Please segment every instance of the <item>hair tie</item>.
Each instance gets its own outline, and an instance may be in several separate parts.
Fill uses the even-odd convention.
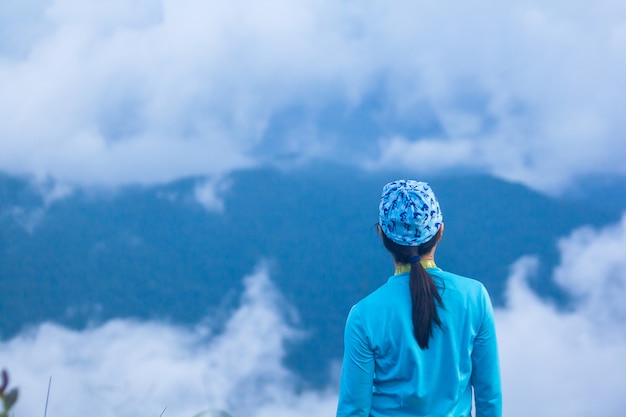
[[[412,264],[420,262],[421,259],[419,255],[415,255],[415,256],[410,257],[408,261],[409,264]]]

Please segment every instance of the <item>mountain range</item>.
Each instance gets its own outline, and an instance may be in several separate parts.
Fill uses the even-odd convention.
[[[295,170],[260,168],[233,173],[221,195],[224,210],[208,210],[193,196],[200,179],[194,177],[164,185],[127,187],[114,190],[81,189],[50,203],[30,180],[0,174],[0,334],[4,340],[43,321],[53,321],[78,329],[118,317],[163,320],[189,326],[208,319],[218,330],[223,317],[235,307],[242,288],[242,278],[263,262],[287,303],[297,312],[296,325],[307,333],[304,339],[290,348],[287,364],[313,384],[322,383],[328,376],[324,364],[341,357],[343,325],[351,305],[383,283],[394,270],[375,230],[381,186],[392,179],[412,177],[410,172],[366,172],[330,165],[318,165]],[[524,255],[538,255],[542,265],[532,286],[541,296],[554,299],[560,306],[567,307],[568,299],[550,279],[551,268],[559,262],[556,241],[581,225],[601,226],[617,221],[626,206],[625,199],[611,199],[611,195],[622,195],[623,183],[597,181],[594,189],[585,189],[564,197],[549,197],[516,184],[481,175],[467,174],[420,178],[429,182],[440,200],[447,228],[437,252],[437,262],[442,268],[479,279],[486,285],[496,306],[504,304],[504,291],[511,264]],[[610,198],[611,204],[598,203]]]

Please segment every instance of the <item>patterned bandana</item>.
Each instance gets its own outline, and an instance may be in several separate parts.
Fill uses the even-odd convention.
[[[384,186],[379,207],[379,224],[386,236],[396,243],[405,246],[417,246],[430,240],[438,231],[443,220],[442,214],[437,200],[429,185],[425,182],[419,182],[412,180],[396,180]]]

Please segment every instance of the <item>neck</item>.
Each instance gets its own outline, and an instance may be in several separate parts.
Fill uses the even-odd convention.
[[[435,245],[429,252],[422,255],[420,255],[420,262],[425,269],[430,268],[436,267],[434,257],[437,245]],[[399,263],[394,260],[394,265],[396,274],[410,271],[410,264]]]
[[[434,256],[436,245],[432,250],[425,254],[419,256],[422,263],[426,262],[430,264],[434,264],[435,262]],[[403,266],[409,264],[399,263],[394,260],[394,266],[396,269]]]
[[[409,264],[395,264],[395,270],[394,274],[396,275],[404,273],[407,273],[411,271],[411,265]],[[425,269],[431,268],[435,268],[437,266],[436,265],[433,259],[422,259],[421,258],[420,263],[424,268]]]

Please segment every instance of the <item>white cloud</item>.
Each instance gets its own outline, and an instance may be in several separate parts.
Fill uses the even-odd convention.
[[[626,312],[623,301],[626,296],[626,266],[624,252],[626,245],[626,214],[619,224],[598,231],[586,228],[576,231],[560,242],[561,264],[555,271],[554,277],[558,284],[577,300],[573,311],[562,311],[542,300],[529,289],[527,279],[534,275],[537,262],[532,258],[522,259],[514,266],[508,289],[508,303],[505,309],[497,310],[497,317],[505,398],[505,414],[512,416],[545,416],[556,415],[579,416],[613,416],[621,414],[626,406],[623,389],[626,379],[626,331],[624,327]]]
[[[222,212],[224,209],[224,203],[220,195],[230,188],[232,181],[230,180],[217,177],[206,180],[196,185],[194,191],[194,195],[197,201],[205,207],[209,211]]]
[[[227,410],[235,416],[291,416],[330,415],[336,404],[334,392],[296,391],[296,377],[280,363],[285,355],[285,344],[300,337],[300,333],[288,324],[284,304],[263,268],[244,279],[245,287],[240,306],[226,322],[223,332],[215,334],[208,325],[186,328],[161,323],[116,320],[79,332],[48,323],[40,325],[7,342],[0,344],[0,359],[9,369],[13,384],[19,387],[21,396],[14,415],[43,415],[48,381],[52,377],[48,415],[130,416],[145,415],[158,416],[166,409],[164,416],[191,417],[204,410]]]
[[[2,215],[8,215],[20,226],[31,235],[37,226],[38,226],[44,217],[45,209],[40,207],[30,208],[19,206],[15,206],[3,211]]]
[[[404,96],[405,107],[411,110],[411,96],[416,105],[426,101],[440,123],[439,135],[425,137],[427,143],[437,140],[443,151],[438,153],[437,160],[445,168],[459,164],[457,149],[470,143],[472,151],[460,164],[489,172],[501,177],[523,182],[536,189],[557,192],[579,175],[604,173],[625,174],[624,167],[618,161],[626,155],[626,148],[622,139],[626,126],[619,114],[624,79],[617,74],[626,70],[626,46],[623,35],[626,15],[624,6],[613,2],[601,2],[598,8],[588,8],[576,3],[555,1],[536,3],[522,1],[499,3],[486,1],[478,3],[454,4],[455,13],[430,10],[435,15],[413,13],[405,19],[415,18],[414,26],[429,29],[429,36],[418,37],[407,28],[393,26],[406,39],[404,51],[410,51],[419,62],[406,68],[410,73],[404,75],[405,85],[409,84],[408,78],[413,76],[415,86],[398,93]],[[380,138],[381,157],[375,159],[376,163],[414,167],[431,157],[428,152],[407,162],[398,161],[394,156],[401,152],[397,134]],[[416,153],[422,136],[401,134],[407,153]],[[428,112],[414,113],[413,118],[429,117]],[[389,24],[399,18],[394,16],[384,23]]]
[[[30,204],[27,204],[10,206],[0,211],[0,217],[7,217],[12,218],[14,222],[20,226],[31,235],[44,218],[47,211],[54,203],[72,194],[74,190],[70,187],[64,184],[53,181],[47,180],[45,181],[35,181],[30,184],[33,191]]]
[[[379,158],[375,161],[369,161],[364,164],[367,169],[374,170],[385,167],[404,166],[423,174],[459,168],[475,167],[480,164],[478,153],[478,145],[469,140],[463,140],[449,141],[427,138],[417,141],[410,141],[402,137],[395,137],[388,140],[381,151]]]
[[[78,332],[49,323],[40,325],[10,340],[0,343],[0,362],[10,370],[13,384],[20,387],[22,395],[14,415],[42,415],[49,376],[53,377],[48,415],[90,415],[96,417],[115,416],[158,415],[165,409],[164,416],[191,416],[208,409],[230,411],[234,417],[334,416],[337,398],[337,380],[330,381],[327,389],[302,388],[297,377],[282,364],[287,344],[302,337],[303,333],[292,325],[292,312],[269,279],[267,271],[263,267],[244,279],[245,288],[239,308],[232,312],[219,334],[207,323],[188,328],[163,323],[116,320]],[[623,256],[626,245],[626,215],[618,224],[599,230],[583,228],[560,240],[561,264],[554,271],[555,281],[576,298],[573,308],[565,311],[540,298],[529,288],[528,281],[536,273],[537,261],[533,256],[520,259],[513,267],[508,286],[506,307],[496,310],[503,378],[505,415],[513,417],[565,415],[575,417],[620,415],[626,406],[623,389],[626,379],[626,332],[623,325],[626,312],[623,301],[626,296],[626,267]]]
[[[166,182],[186,176],[215,176],[263,162],[274,154],[303,153],[299,157],[318,157],[376,166],[398,165],[393,156],[402,148],[425,159],[421,146],[442,148],[437,157],[445,169],[468,166],[549,191],[560,190],[577,176],[592,173],[626,174],[624,166],[626,124],[620,110],[624,107],[626,57],[626,5],[608,0],[590,5],[555,0],[539,3],[522,0],[504,3],[488,0],[470,3],[444,2],[430,3],[365,1],[354,5],[350,2],[273,0],[262,4],[243,0],[221,3],[186,0],[95,1],[59,0],[16,2],[9,20],[24,23],[4,25],[0,54],[0,170],[58,180],[64,183],[111,185]],[[381,130],[368,133],[380,142],[382,158],[371,156],[372,146],[361,146],[366,138],[342,131],[342,115],[348,115],[373,95],[376,105],[362,114]],[[284,133],[268,130],[274,119],[294,107],[302,113]],[[405,125],[436,126],[435,133],[399,127]],[[294,134],[302,136],[303,148],[294,150]],[[326,113],[333,113],[334,125],[325,126]],[[261,157],[256,148],[270,148]],[[401,165],[416,166],[405,158]]]

